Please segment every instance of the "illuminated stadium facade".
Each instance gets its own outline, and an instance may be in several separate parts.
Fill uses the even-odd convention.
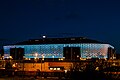
[[[20,53],[14,50],[16,49],[20,49],[18,48],[22,49],[22,53],[23,53],[25,58],[63,58],[67,59],[84,58],[110,58],[112,55],[113,51],[110,50],[114,50],[114,47],[109,44],[102,43],[98,41],[89,39],[82,37],[73,37],[71,38],[48,38],[38,39],[34,39],[22,42],[16,44],[3,46],[4,52],[4,58],[6,58],[10,56],[11,54],[15,53],[14,55],[18,54]]]

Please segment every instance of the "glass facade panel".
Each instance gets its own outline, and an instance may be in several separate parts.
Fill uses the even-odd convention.
[[[107,58],[108,47],[111,47],[111,45],[107,44],[42,44],[38,45],[10,45],[2,47],[4,48],[4,55],[5,57],[9,57],[10,53],[10,48],[24,48],[25,53],[25,57],[28,58],[32,58],[36,57],[38,58],[42,58],[43,55],[45,59],[46,58],[54,58],[52,57],[57,58],[63,58],[63,47],[80,47],[80,54],[82,58]],[[36,56],[35,54],[37,53],[38,55]]]

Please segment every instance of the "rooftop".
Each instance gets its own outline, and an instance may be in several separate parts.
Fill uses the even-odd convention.
[[[14,45],[25,45],[38,44],[65,44],[72,43],[70,44],[74,43],[72,44],[77,43],[102,43],[104,42],[95,41],[97,40],[88,39],[84,37],[74,37],[60,38],[48,38],[44,37],[46,38],[36,39],[30,39],[30,40],[17,43]]]

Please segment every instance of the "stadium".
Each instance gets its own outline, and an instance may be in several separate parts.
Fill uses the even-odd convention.
[[[102,59],[105,58],[109,58],[109,59],[113,57],[114,51],[114,47],[112,45],[105,43],[90,39],[88,39],[84,37],[76,37],[60,38],[48,38],[44,37],[46,38],[36,39],[29,39],[31,40],[21,42],[14,44],[7,45],[3,46],[4,52],[4,58],[9,58],[11,55],[13,58],[14,59],[23,59],[23,57],[26,58],[30,59],[35,58],[42,58],[47,59],[47,58],[51,59],[55,58],[56,59],[65,58],[67,60],[77,60],[81,58],[98,58]]]

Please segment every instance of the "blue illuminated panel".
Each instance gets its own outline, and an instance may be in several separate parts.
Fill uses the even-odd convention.
[[[63,58],[63,47],[80,47],[80,54],[82,58],[107,58],[107,55],[108,47],[112,47],[108,44],[43,44],[41,45],[18,45],[4,46],[4,54],[5,52],[4,56],[7,57],[10,55],[10,48],[24,48],[25,53],[25,57],[28,58],[33,58],[37,57],[38,58],[42,58],[44,55],[44,58]],[[34,55],[37,54],[39,55]]]

